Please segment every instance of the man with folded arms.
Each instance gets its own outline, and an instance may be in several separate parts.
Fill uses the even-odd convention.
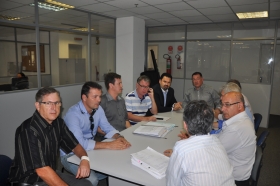
[[[172,111],[176,111],[182,109],[182,103],[177,101],[174,95],[174,89],[171,87],[170,87],[172,80],[172,76],[168,73],[163,73],[160,78],[159,82],[160,83],[153,86],[155,102],[156,102],[158,110],[159,113]]]
[[[155,115],[158,112],[156,102],[155,102],[153,89],[149,87],[150,85],[150,80],[147,76],[143,75],[144,76],[141,76],[137,79],[136,88],[135,90],[127,94],[125,98],[125,102],[129,120],[132,125],[136,124],[137,122],[146,121],[156,121],[156,118],[153,116],[145,117],[148,110],[150,110],[151,113]]]
[[[89,181],[84,179],[78,179],[81,178],[88,177],[90,173],[89,159],[86,152],[76,139],[72,133],[67,127],[64,122],[59,116],[60,112],[61,102],[60,94],[56,89],[49,87],[39,89],[36,95],[36,100],[35,104],[36,110],[32,117],[26,120],[17,128],[15,138],[15,156],[10,171],[9,181],[13,183],[14,186],[31,185],[38,185],[42,186],[53,185],[58,185],[62,186],[67,185],[74,185],[87,186],[91,185]],[[68,153],[72,152],[82,159],[74,176],[56,171],[57,154],[60,147],[64,152]]]
[[[232,175],[233,168],[228,159],[227,154],[223,146],[217,137],[208,133],[212,130],[212,125],[214,118],[214,114],[212,108],[208,106],[204,100],[196,101],[196,100],[188,103],[185,108],[183,115],[184,127],[187,131],[188,139],[181,140],[176,143],[173,149],[165,150],[164,155],[171,156],[168,167],[166,172],[167,186],[186,186],[184,185],[199,186],[205,185],[214,186],[231,186],[235,185],[233,176]]]
[[[85,83],[82,87],[81,94],[81,100],[70,108],[69,109],[64,118],[65,122],[69,129],[75,136],[79,142],[86,150],[105,149],[112,149],[119,150],[128,148],[131,144],[122,136],[119,133],[115,128],[111,126],[106,117],[104,111],[100,105],[102,93],[102,87],[97,83],[89,81]],[[68,162],[66,159],[74,154],[66,154],[61,150],[61,162],[66,170],[76,175],[77,169],[77,165]],[[98,127],[105,133],[105,138],[112,138],[116,140],[107,142],[98,142],[94,140]],[[95,186],[97,185],[99,180],[103,179],[107,176],[97,173],[95,173],[92,169],[90,175],[87,179]],[[97,160],[91,160],[94,161],[99,161]]]

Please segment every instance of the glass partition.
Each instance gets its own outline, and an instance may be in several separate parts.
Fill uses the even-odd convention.
[[[254,83],[259,83],[270,84],[272,66],[273,56],[273,48],[274,44],[273,41],[267,40],[256,40],[254,41],[234,41],[233,44],[232,55],[232,59],[231,78],[237,79],[241,82]]]
[[[188,41],[187,44],[187,49],[186,72],[186,78],[190,78],[193,73],[197,71],[202,72],[204,79],[210,80],[227,81],[229,78],[229,74],[230,48],[230,41]]]

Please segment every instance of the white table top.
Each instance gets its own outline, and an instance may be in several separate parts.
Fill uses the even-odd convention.
[[[148,147],[148,146],[159,152],[163,153],[164,150],[168,149],[172,149],[175,144],[179,139],[178,135],[183,128],[182,121],[182,113],[176,112],[159,113],[158,115],[172,117],[166,123],[172,123],[179,127],[176,127],[163,138],[159,138],[133,134],[133,131],[144,122],[141,122],[121,132],[122,135],[131,143],[131,147],[127,149],[123,150],[106,150],[108,149],[92,150],[87,152],[90,159],[90,165],[91,169],[107,174],[111,176],[126,180],[135,183],[143,185],[156,186],[161,186],[166,185],[166,178],[161,179],[157,179],[148,173],[135,166],[131,162],[131,158],[130,154],[137,152],[144,149]],[[67,159],[72,163],[79,164],[81,160],[75,155]]]

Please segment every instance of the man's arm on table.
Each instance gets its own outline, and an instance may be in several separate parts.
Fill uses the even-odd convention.
[[[153,89],[150,89],[150,92],[148,94],[151,100],[152,105],[151,106],[153,107],[150,108],[150,112],[155,115],[158,113],[157,105],[154,98],[154,94]]]
[[[81,178],[88,177],[90,172],[90,168],[89,161],[85,159],[81,160],[76,176],[76,178]],[[87,156],[87,154],[83,147],[79,144],[73,149],[74,154],[80,158],[83,156]]]
[[[95,148],[93,149],[103,149],[120,150],[125,149],[131,146],[131,145],[124,137],[117,133],[113,135],[112,138],[116,140],[108,142],[96,142],[95,144]]]
[[[128,119],[136,122],[147,121],[156,121],[156,118],[153,116],[146,117],[144,116],[138,116],[131,113],[133,112],[127,112],[128,116]]]

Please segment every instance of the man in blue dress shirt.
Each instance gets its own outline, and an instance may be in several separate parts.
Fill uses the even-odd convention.
[[[81,100],[70,108],[69,109],[64,118],[66,124],[70,130],[75,136],[79,142],[84,148],[85,150],[102,149],[112,149],[119,150],[129,148],[130,144],[124,137],[120,135],[118,131],[113,127],[108,122],[103,109],[99,105],[101,101],[102,91],[102,87],[98,83],[92,82],[86,82],[83,86],[81,92]],[[65,169],[76,175],[77,165],[69,163],[66,159],[74,154],[66,154],[61,150],[61,161]],[[98,127],[106,134],[104,138],[112,138],[116,140],[109,142],[98,142],[94,140]],[[91,169],[91,173],[88,178],[94,186],[98,185],[98,181],[105,178],[107,176],[100,174],[96,173]],[[91,160],[94,161],[99,161],[97,160]]]

